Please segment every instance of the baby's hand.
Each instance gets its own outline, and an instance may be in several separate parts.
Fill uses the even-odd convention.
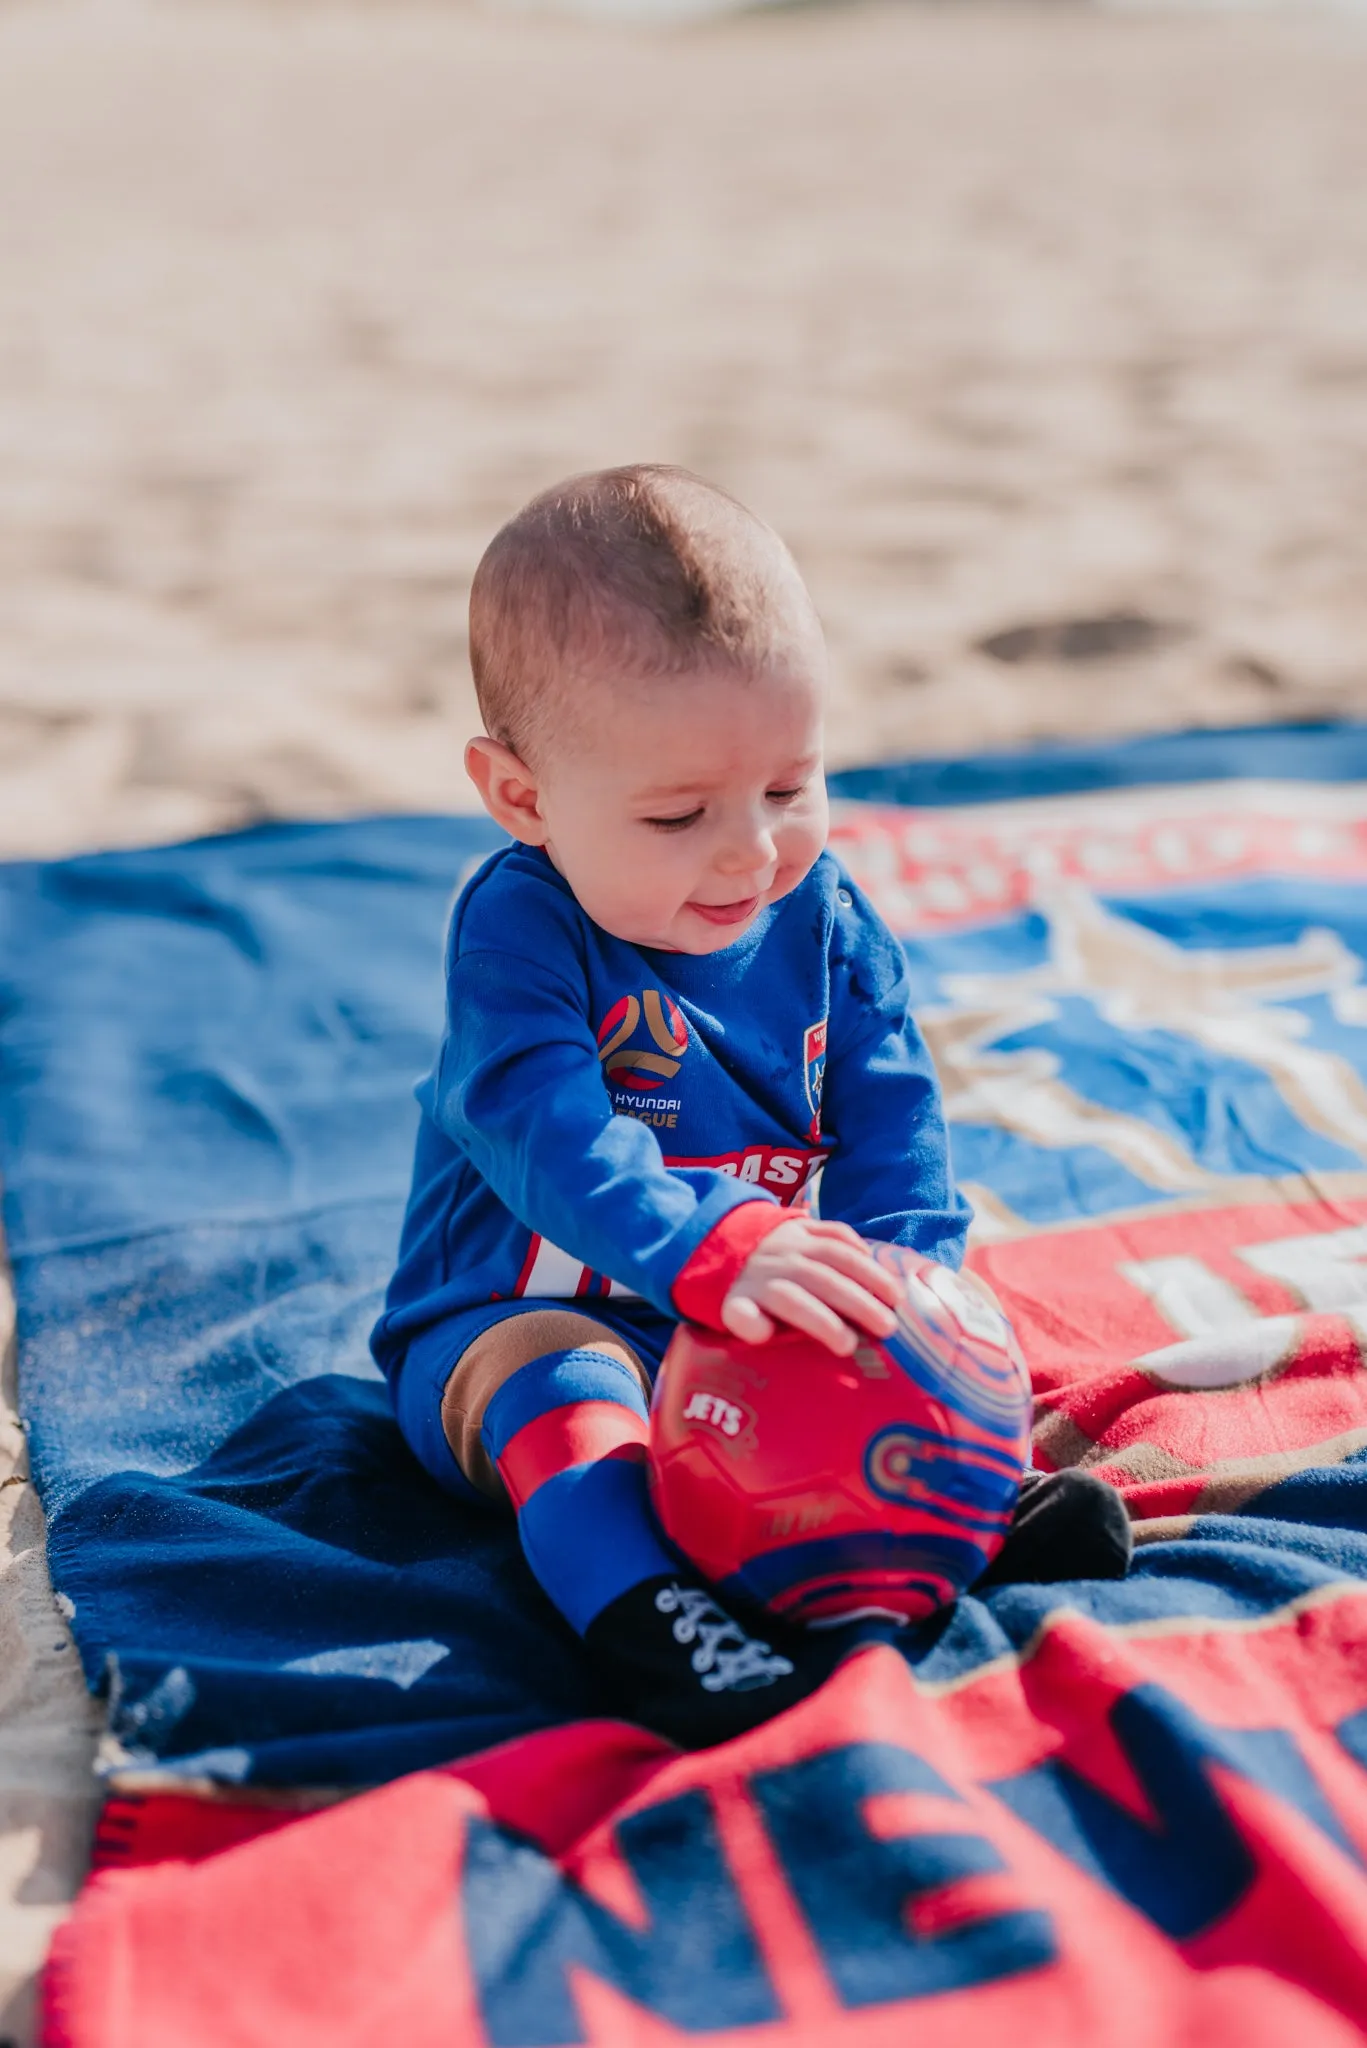
[[[773,1336],[776,1322],[806,1333],[840,1356],[852,1354],[863,1333],[884,1338],[896,1327],[891,1305],[897,1300],[897,1280],[876,1261],[855,1231],[845,1224],[796,1217],[770,1231],[751,1254],[722,1303],[721,1316],[727,1330],[742,1341],[758,1344]]]

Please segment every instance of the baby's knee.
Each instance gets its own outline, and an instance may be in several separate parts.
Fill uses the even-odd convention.
[[[574,1310],[550,1309],[510,1315],[481,1333],[465,1350],[447,1380],[442,1399],[441,1420],[446,1440],[463,1474],[479,1491],[495,1502],[507,1500],[504,1484],[483,1443],[482,1426],[487,1406],[501,1386],[531,1361],[557,1351],[588,1349],[602,1353],[622,1364],[638,1378],[648,1405],[651,1389],[649,1377],[639,1357],[614,1330]]]

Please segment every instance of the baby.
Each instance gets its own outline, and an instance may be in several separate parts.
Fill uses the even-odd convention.
[[[417,1091],[422,1113],[399,1261],[373,1341],[406,1438],[431,1475],[455,1494],[511,1503],[529,1568],[637,1718],[689,1745],[721,1740],[788,1704],[814,1683],[809,1641],[729,1610],[668,1546],[650,1515],[644,1459],[651,1385],[679,1317],[757,1345],[783,1326],[842,1354],[893,1330],[893,1282],[860,1239],[893,1241],[957,1267],[970,1213],[953,1184],[935,1074],[910,1012],[901,947],[829,853],[822,756],[827,667],[821,628],[796,566],[778,536],[729,497],[681,470],[644,465],[575,478],[535,499],[497,535],[479,565],[470,597],[471,662],[487,735],[470,741],[465,764],[488,811],[515,843],[484,862],[456,902],[446,953],[447,1020],[436,1066]],[[1082,1474],[1031,1475],[992,1581],[1122,1574],[1130,1552],[1119,1496]]]

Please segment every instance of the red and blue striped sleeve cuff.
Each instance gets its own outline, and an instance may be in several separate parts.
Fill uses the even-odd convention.
[[[756,1246],[774,1229],[793,1220],[793,1213],[766,1199],[746,1202],[730,1209],[695,1249],[678,1274],[671,1289],[674,1306],[684,1319],[717,1331],[724,1329],[720,1311],[724,1300]]]

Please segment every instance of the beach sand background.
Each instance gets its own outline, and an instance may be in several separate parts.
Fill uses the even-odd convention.
[[[979,750],[1041,736],[1346,714],[1367,709],[1367,32],[1362,16],[1103,14],[1039,5],[772,11],[673,32],[402,4],[142,7],[105,0],[0,5],[0,855],[21,856],[215,831],[262,818],[466,804],[458,748],[475,719],[465,668],[464,595],[489,533],[533,489],[573,469],[644,457],[687,463],[734,489],[789,537],[826,619],[837,678],[834,759]],[[96,1722],[48,1588],[18,1425],[0,1422],[0,2035],[29,2039],[31,1970],[83,1867]]]

